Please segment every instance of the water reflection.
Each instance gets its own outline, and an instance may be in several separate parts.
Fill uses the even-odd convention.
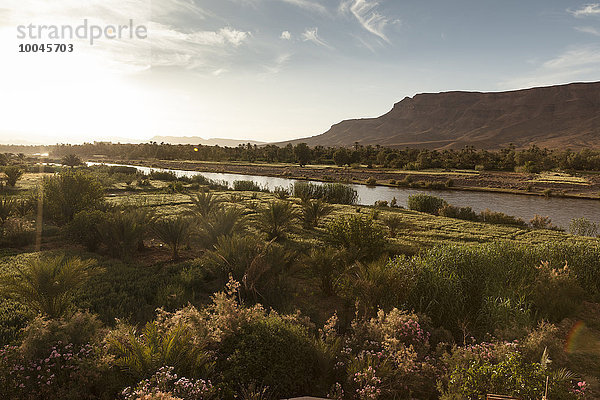
[[[378,186],[374,187],[368,187],[364,185],[352,184],[353,188],[357,190],[359,198],[358,202],[362,205],[373,205],[375,201],[380,200],[390,201],[395,197],[399,205],[406,206],[407,200],[410,195],[418,193],[427,193],[443,198],[449,203],[458,206],[467,206],[472,207],[474,211],[479,212],[488,208],[494,211],[498,211],[521,218],[528,222],[536,214],[550,217],[553,224],[567,228],[571,219],[583,217],[594,222],[600,221],[600,201],[596,200],[533,196],[485,192],[424,190]],[[140,171],[147,174],[153,171],[169,171],[174,173],[179,177],[200,175],[213,180],[226,182],[231,186],[235,180],[251,180],[261,185],[272,189],[277,186],[288,187],[297,180],[275,177],[222,173],[190,171],[156,168],[128,165],[136,168]],[[125,164],[104,164],[108,165],[127,165]],[[99,163],[88,163],[88,165],[94,165]]]

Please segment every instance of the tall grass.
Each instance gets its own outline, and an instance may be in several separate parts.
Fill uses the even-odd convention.
[[[356,204],[358,197],[357,191],[350,186],[339,183],[331,183],[317,184],[310,182],[306,182],[296,181],[293,186],[293,196],[301,199],[304,201],[311,199],[321,199],[329,203],[346,204]]]
[[[560,304],[568,302],[576,305],[581,299],[581,288],[585,291],[588,300],[594,301],[600,298],[600,246],[587,244],[551,243],[537,246],[504,242],[486,244],[438,246],[412,258],[401,257],[390,262],[390,268],[394,268],[408,281],[413,282],[407,302],[404,306],[426,314],[436,324],[452,331],[459,337],[466,331],[476,335],[492,331],[497,327],[489,326],[491,307],[493,312],[498,312],[500,307],[514,307],[512,312],[533,313],[537,319],[553,319],[563,316],[553,312]],[[540,260],[547,261],[547,266],[540,264]]]
[[[256,191],[258,192],[262,191],[266,191],[265,189],[255,182],[250,180],[237,180],[233,182],[233,189],[237,191]]]

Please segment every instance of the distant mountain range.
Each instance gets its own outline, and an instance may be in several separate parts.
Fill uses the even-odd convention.
[[[418,94],[412,98],[407,97],[394,105],[391,111],[377,118],[347,120],[334,125],[326,132],[320,135],[278,144],[305,142],[310,145],[339,146],[350,146],[357,142],[364,145],[379,145],[393,147],[412,147],[438,149],[462,148],[468,145],[486,149],[496,149],[513,144],[519,148],[524,148],[534,144],[541,147],[556,148],[600,148],[600,82],[590,83],[580,83],[503,92],[491,92],[487,93],[455,91],[450,92]]]
[[[187,137],[165,136],[155,136],[150,139],[150,141],[161,143],[182,144],[197,144],[210,146],[214,146],[216,145],[224,147],[236,147],[240,144],[254,144],[258,145],[265,144],[265,142],[250,140],[233,139],[217,138],[206,139],[199,137]]]

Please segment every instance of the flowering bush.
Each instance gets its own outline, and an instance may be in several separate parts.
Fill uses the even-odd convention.
[[[201,400],[206,400],[214,398],[217,394],[217,390],[210,381],[189,379],[184,377],[179,377],[174,372],[174,367],[165,366],[160,368],[153,376],[138,383],[135,388],[128,387],[121,392],[126,400],[149,399],[155,400],[162,399]]]
[[[585,387],[581,390],[582,385],[577,385],[569,374],[564,371],[551,370],[546,363],[528,361],[519,350],[520,346],[519,342],[504,342],[502,343],[483,343],[454,348],[451,353],[444,356],[446,374],[442,378],[439,385],[442,394],[441,399],[472,398],[483,398],[490,393],[513,396],[518,398],[531,399],[539,399],[544,395],[546,387],[546,379],[548,379],[548,398],[557,399],[575,399],[578,395],[582,396],[585,392]]]
[[[375,318],[365,320],[357,318],[352,322],[352,332],[344,341],[336,367],[346,372],[342,383],[338,382],[331,392],[331,396],[338,398],[374,399],[379,398],[430,398],[435,397],[435,383],[437,372],[433,360],[430,356],[429,333],[422,328],[422,322],[417,315],[394,309],[387,313],[380,310]]]
[[[98,398],[100,393],[106,389],[107,380],[105,368],[101,362],[99,356],[90,344],[77,347],[70,343],[58,342],[48,350],[46,354],[40,358],[28,359],[17,346],[6,346],[0,350],[0,386],[6,390],[6,398],[23,400],[28,399],[93,399]]]

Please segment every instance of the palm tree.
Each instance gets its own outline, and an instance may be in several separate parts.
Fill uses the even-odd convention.
[[[244,236],[236,234],[232,236],[222,236],[218,238],[217,242],[212,250],[207,251],[206,258],[209,267],[213,268],[225,281],[228,276],[242,283],[245,292],[253,296],[255,301],[260,297],[265,301],[266,292],[277,292],[278,283],[288,275],[296,258],[295,253],[272,241],[266,242],[257,237],[248,235]]]
[[[203,217],[206,217],[215,212],[218,208],[222,200],[218,198],[209,192],[203,192],[198,194],[195,196],[190,196],[190,200],[192,201],[193,205],[191,212],[192,214]]]
[[[63,157],[61,161],[61,164],[72,168],[76,166],[82,165],[82,161],[77,155],[73,154],[68,154]]]
[[[189,241],[192,229],[192,224],[189,218],[179,216],[175,218],[166,218],[158,220],[152,225],[152,230],[158,238],[172,249],[172,256],[173,260],[177,260],[179,257],[179,249],[181,245]]]
[[[284,238],[286,234],[291,228],[294,221],[297,217],[297,215],[291,203],[286,201],[274,201],[269,204],[267,208],[259,212],[256,218],[257,223],[260,230],[267,234],[267,239],[270,240],[275,239],[275,240]]]
[[[390,236],[392,237],[396,237],[397,231],[402,225],[402,218],[398,215],[390,215],[383,219],[383,223],[387,226],[390,232]]]
[[[243,232],[246,226],[247,219],[242,210],[236,207],[219,207],[217,211],[209,215],[200,217],[198,220],[198,228],[206,246],[210,246],[214,245],[219,237],[224,236],[231,236],[237,233]]]
[[[138,336],[136,329],[130,328],[124,332],[118,330],[109,335],[107,339],[109,349],[116,357],[116,363],[137,378],[145,378],[163,366],[172,366],[178,374],[189,376],[197,375],[200,370],[205,369],[208,365],[209,358],[204,350],[204,345],[195,342],[189,330],[183,325],[178,325],[166,331],[160,328],[156,322],[148,322]]]
[[[0,286],[0,292],[19,298],[24,304],[50,318],[57,318],[63,315],[70,307],[73,294],[84,284],[93,272],[93,263],[90,259],[84,261],[78,258],[67,258],[63,256],[44,258],[35,258],[30,261],[25,268],[16,268],[14,275],[8,277]]]
[[[330,214],[334,210],[333,206],[329,205],[319,198],[318,200],[308,200],[302,203],[302,217],[304,222],[306,226],[311,227],[316,227],[321,219],[326,216]]]
[[[112,255],[124,259],[128,259],[132,257],[133,253],[140,248],[144,238],[153,219],[153,215],[143,210],[129,210],[124,212],[118,211],[113,213],[108,220],[98,225],[98,231],[103,242],[108,248]]]
[[[7,177],[7,184],[12,187],[14,187],[19,179],[21,178],[24,172],[20,167],[15,165],[12,165],[5,168],[4,172]]]
[[[30,212],[34,210],[34,205],[33,200],[32,202],[30,198],[23,198],[16,200],[14,206],[14,210],[18,216],[25,218]]]
[[[312,248],[309,254],[305,257],[304,261],[312,271],[314,275],[320,279],[320,285],[321,289],[325,295],[333,295],[335,292],[335,280],[340,278],[343,272],[342,270],[345,264],[343,252],[334,248],[329,247],[322,249]]]
[[[15,201],[9,197],[0,197],[0,223],[4,223],[11,216],[15,210]]]

